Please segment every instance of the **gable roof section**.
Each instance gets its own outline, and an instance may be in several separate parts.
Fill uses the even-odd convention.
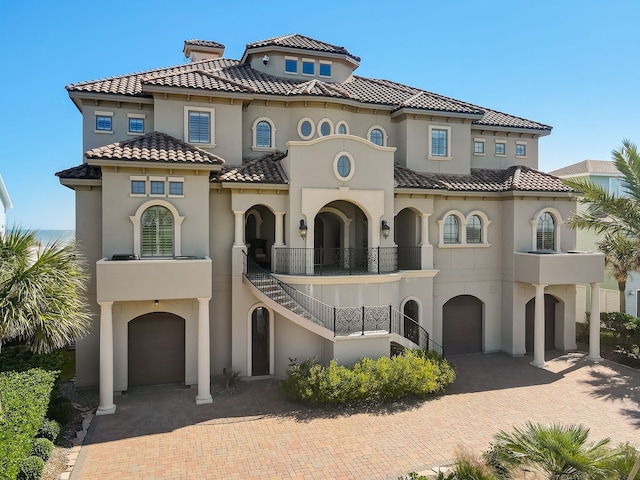
[[[549,174],[560,177],[569,176],[573,176],[593,174],[617,175],[621,175],[619,171],[615,166],[614,161],[594,160],[585,160],[553,171]]]
[[[449,191],[454,192],[506,192],[511,191],[534,192],[556,192],[569,193],[573,191],[562,182],[562,180],[551,175],[523,166],[514,166],[504,170],[482,169],[471,169],[471,173],[467,175],[461,174],[444,174],[417,172],[396,164],[394,168],[395,188],[410,188]]]
[[[117,142],[85,152],[85,158],[90,159],[122,160],[140,162],[154,162],[180,164],[222,165],[225,159],[165,134],[160,132],[153,132],[148,134],[120,142]]]
[[[257,158],[245,159],[245,162],[239,166],[226,166],[211,180],[217,182],[245,183],[254,184],[288,184],[289,181],[283,168],[280,161],[287,156],[287,152],[276,151]]]
[[[348,52],[347,48],[340,46],[336,46],[325,42],[319,41],[303,35],[297,34],[288,34],[281,36],[275,37],[246,44],[246,49],[243,58],[249,53],[249,50],[265,47],[284,47],[296,49],[307,50],[336,54],[346,55],[359,64],[361,58]]]
[[[201,92],[210,94],[223,93],[252,97],[258,95],[306,98],[310,97],[327,98],[372,106],[381,105],[393,112],[405,109],[461,115],[472,119],[474,125],[500,128],[533,130],[543,134],[551,131],[550,126],[419,89],[387,80],[352,76],[349,81],[341,83],[329,83],[318,79],[308,80],[275,76],[252,69],[250,65],[241,63],[237,60],[216,58],[175,66],[68,85],[66,88],[71,96],[87,93],[120,95],[134,97],[150,97],[152,91],[164,91],[168,88],[186,89],[192,93]],[[319,49],[344,53],[345,49],[297,35],[278,37],[257,43],[248,46],[266,45],[271,42],[289,46],[310,44]]]
[[[90,165],[85,163],[81,165],[60,171],[54,174],[61,179],[88,180],[101,180],[101,168],[97,166]]]

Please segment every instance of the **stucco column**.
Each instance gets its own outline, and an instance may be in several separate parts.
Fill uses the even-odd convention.
[[[420,244],[423,245],[429,245],[428,232],[428,221],[431,214],[422,214],[420,215],[421,219],[421,229]]]
[[[99,371],[100,375],[99,396],[99,404],[96,415],[105,415],[115,413],[116,406],[113,402],[113,379],[114,375],[113,358],[113,332],[112,309],[113,302],[98,302],[101,308],[100,327],[100,352]]]
[[[207,404],[212,403],[212,399],[210,385],[210,346],[209,307],[209,298],[198,298],[199,305],[198,328],[198,394],[196,397],[196,404]]]
[[[275,241],[274,245],[281,246],[279,245],[284,245],[284,216],[286,212],[275,212]]]
[[[600,354],[600,283],[591,283],[591,308],[590,319],[589,342],[589,359],[596,362],[602,361]]]
[[[535,299],[534,333],[534,359],[530,364],[535,367],[542,368],[546,366],[544,357],[545,349],[545,316],[544,293],[544,289],[546,285],[533,284],[536,290]]]
[[[234,211],[235,219],[235,231],[234,246],[244,246],[245,242],[244,241],[244,211]]]

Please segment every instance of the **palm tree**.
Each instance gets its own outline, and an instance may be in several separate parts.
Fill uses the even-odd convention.
[[[577,480],[596,480],[609,478],[612,472],[612,468],[610,463],[611,451],[605,448],[610,440],[605,439],[595,443],[587,443],[589,429],[581,425],[571,425],[556,424],[544,425],[528,422],[524,428],[515,427],[513,431],[509,433],[502,431],[495,436],[496,441],[495,450],[500,456],[499,460],[504,464],[513,467],[527,467],[547,475],[549,479],[556,480],[566,479]]]
[[[86,276],[82,262],[73,244],[63,244],[56,241],[41,247],[33,230],[24,232],[14,227],[6,236],[0,236],[0,353],[3,342],[11,340],[23,340],[28,348],[37,353],[45,353],[64,347],[84,334],[89,324],[89,314],[82,296],[86,283]],[[0,416],[2,411],[0,400]]]
[[[638,239],[632,239],[621,234],[606,234],[605,238],[597,243],[599,250],[605,254],[605,265],[611,269],[611,273],[618,283],[620,304],[620,311],[626,314],[626,304],[625,297],[626,283],[629,272],[636,270],[640,265],[640,244]]]

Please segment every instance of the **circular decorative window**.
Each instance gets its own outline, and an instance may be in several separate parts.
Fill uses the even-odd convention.
[[[319,131],[321,136],[327,136],[332,134],[333,132],[333,126],[329,119],[324,119],[320,121],[319,127]]]
[[[334,162],[334,173],[340,181],[347,181],[351,179],[354,173],[355,168],[354,159],[349,153],[345,152],[341,152],[335,157]]]
[[[303,140],[307,140],[311,138],[314,134],[315,128],[313,121],[309,118],[302,118],[298,124],[298,134]]]

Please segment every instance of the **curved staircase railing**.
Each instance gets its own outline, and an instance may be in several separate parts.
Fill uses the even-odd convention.
[[[343,336],[364,335],[376,333],[394,333],[403,337],[420,349],[435,351],[441,355],[445,355],[442,346],[433,341],[427,331],[416,321],[391,306],[333,307],[310,296],[279,280],[252,260],[245,252],[244,261],[244,277],[270,299],[294,313],[312,322],[333,332],[334,336]]]

